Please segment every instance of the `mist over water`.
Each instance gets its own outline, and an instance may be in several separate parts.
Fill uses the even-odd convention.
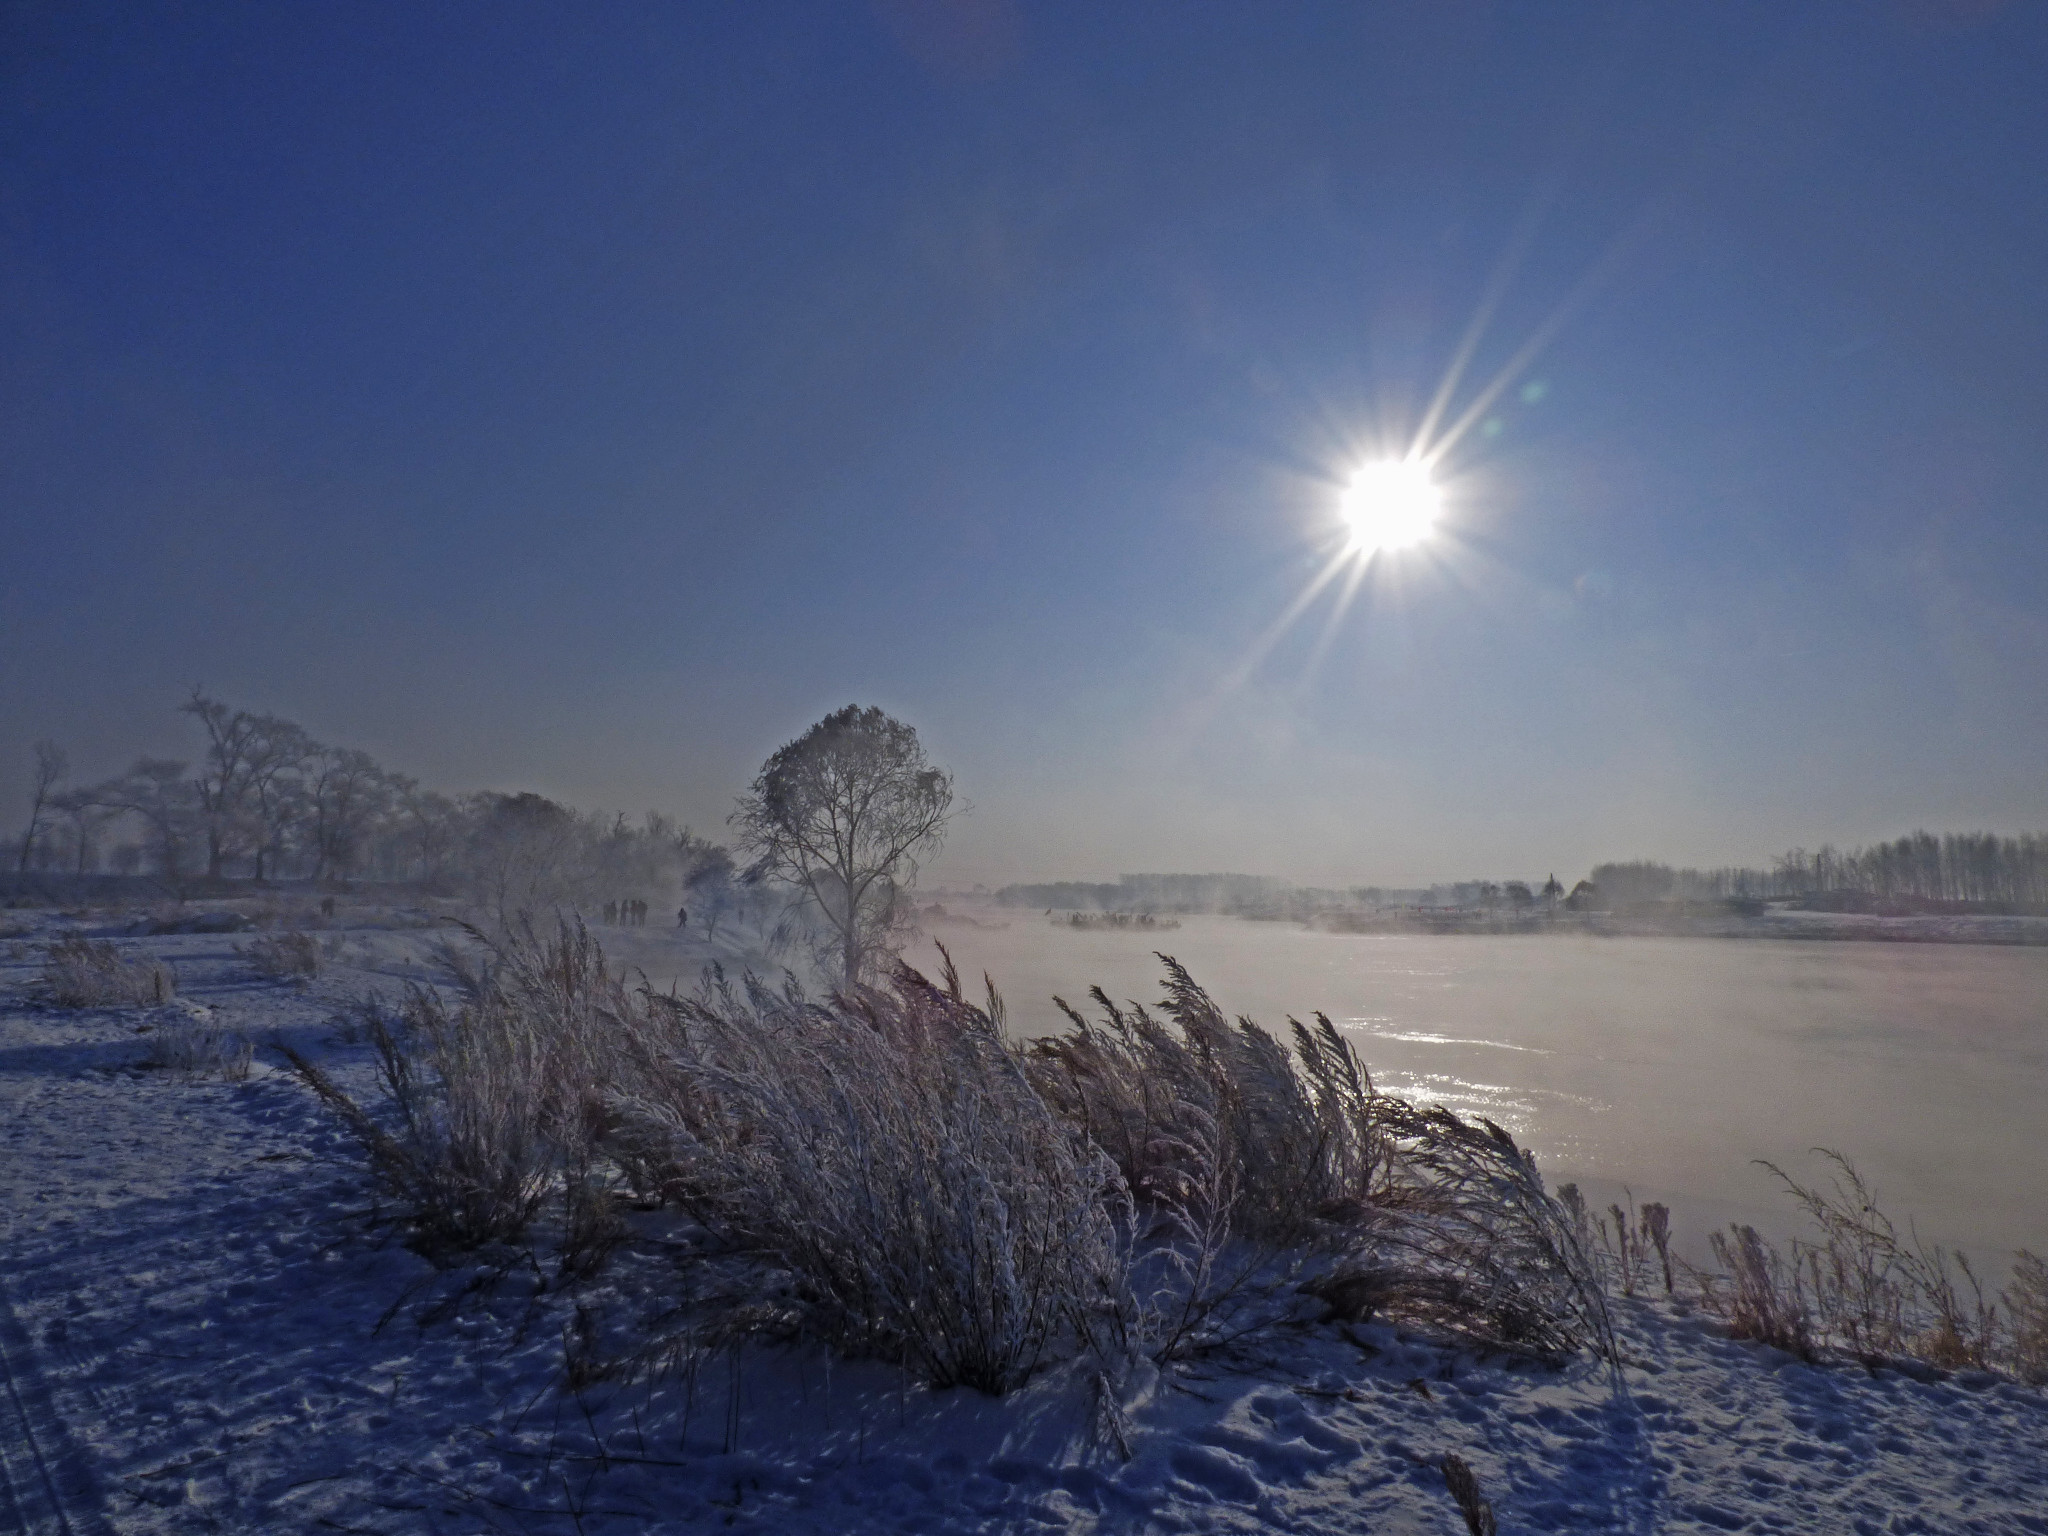
[[[1551,1183],[1577,1178],[1599,1199],[1620,1186],[1672,1204],[1685,1250],[1699,1250],[1706,1228],[1734,1218],[1785,1231],[1794,1218],[1759,1157],[1802,1177],[1817,1172],[1810,1148],[1835,1147],[1859,1165],[1894,1220],[1916,1219],[1921,1236],[1993,1257],[2015,1247],[2048,1248],[2048,1156],[2039,1130],[2048,1096],[2048,949],[1992,946],[1533,936],[1339,936],[1284,924],[1189,916],[1173,931],[1072,931],[1033,913],[979,911],[975,922],[935,920],[905,957],[933,966],[942,940],[968,977],[988,971],[1006,997],[1013,1031],[1032,1035],[1059,1027],[1054,993],[1088,1012],[1087,987],[1151,1004],[1160,997],[1158,950],[1176,956],[1225,1008],[1272,1027],[1322,1010],[1347,1031],[1380,1086],[1498,1120],[1536,1153]]]

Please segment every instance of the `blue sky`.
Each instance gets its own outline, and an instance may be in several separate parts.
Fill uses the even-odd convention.
[[[1975,0],[1694,6],[885,3],[450,5],[10,5],[0,30],[0,798],[19,801],[30,739],[56,736],[87,775],[187,742],[173,707],[192,685],[289,716],[445,787],[535,788],[591,806],[670,809],[711,830],[765,754],[841,703],[878,702],[916,724],[974,804],[938,873],[956,879],[1095,877],[1135,868],[1236,868],[1344,883],[1577,872],[1607,856],[1722,862],[1927,826],[2048,826],[2048,195],[2048,14]],[[1408,441],[1490,292],[1497,294],[1449,413],[1503,390],[1443,459],[1444,531],[1426,550],[1376,564],[1343,614],[1314,605],[1249,669],[1254,647],[1329,556],[1339,487],[1361,458]]]

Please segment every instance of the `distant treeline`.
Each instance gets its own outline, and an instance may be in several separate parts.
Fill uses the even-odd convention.
[[[997,900],[1005,905],[1087,911],[1219,912],[1249,903],[1263,902],[1286,888],[1284,882],[1265,877],[1228,873],[1210,874],[1125,874],[1115,883],[1064,882],[1010,885],[997,892]]]
[[[196,762],[145,757],[112,779],[73,785],[65,753],[51,741],[36,744],[29,821],[2,873],[15,877],[113,875],[144,877],[174,896],[242,881],[373,882],[416,885],[510,911],[625,897],[687,897],[705,920],[746,903],[748,891],[730,851],[653,812],[641,820],[581,812],[534,793],[443,794],[383,766],[359,749],[322,743],[292,721],[235,708],[197,692],[180,709],[197,727],[203,749]]]
[[[1599,865],[1590,876],[1604,902],[1625,904],[1645,901],[1804,897],[1853,894],[1878,900],[2034,909],[2048,908],[2048,833],[2007,837],[1992,833],[1935,834],[1920,830],[1892,841],[1843,852],[1828,844],[1813,852],[1797,848],[1777,858],[1769,869],[1737,867],[1702,870],[1642,861]]]
[[[1062,882],[1007,885],[996,893],[997,902],[1010,906],[1085,912],[1215,913],[1260,917],[1305,917],[1335,908],[1431,899],[1431,890],[1398,891],[1372,887],[1338,889],[1298,886],[1276,878],[1235,873],[1184,874],[1141,873],[1121,875],[1115,883]]]
[[[1657,903],[1798,899],[1811,904],[1918,904],[2030,911],[2048,910],[2048,834],[1955,833],[1938,836],[1921,830],[1890,842],[1845,852],[1830,846],[1789,851],[1767,867],[1679,868],[1653,861],[1606,862],[1593,868],[1586,884],[1571,890],[1569,905],[1576,910],[1624,908]],[[1114,883],[1062,882],[1009,885],[996,892],[996,900],[1009,906],[1087,912],[1215,913],[1250,917],[1306,919],[1336,911],[1391,907],[1496,909],[1555,906],[1566,892],[1561,882],[1470,881],[1404,889],[1371,886],[1328,888],[1298,886],[1270,877],[1224,874],[1125,874]]]

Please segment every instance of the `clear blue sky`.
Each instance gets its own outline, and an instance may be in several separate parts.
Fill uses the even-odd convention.
[[[1782,847],[1944,826],[2048,826],[2048,8],[1925,0],[1690,5],[1139,3],[92,5],[0,7],[0,819],[17,822],[29,740],[56,736],[88,776],[188,741],[173,708],[193,682],[450,787],[536,788],[590,806],[673,809],[711,831],[763,756],[838,704],[877,702],[915,723],[975,805],[939,874],[993,880],[1215,867],[1351,882],[1578,873],[1603,856],[1755,861]],[[1500,376],[1506,389],[1445,458],[1446,529],[1426,553],[1379,564],[1337,623],[1323,601],[1246,672],[1252,649],[1327,557],[1338,486],[1362,455],[1411,435],[1492,285],[1503,283],[1450,414]]]

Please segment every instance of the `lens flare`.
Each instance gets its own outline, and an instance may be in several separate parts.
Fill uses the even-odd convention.
[[[1432,480],[1427,465],[1415,459],[1368,464],[1355,473],[1341,501],[1342,514],[1350,529],[1352,548],[1365,554],[1402,549],[1419,543],[1431,534],[1441,505],[1441,494]]]

